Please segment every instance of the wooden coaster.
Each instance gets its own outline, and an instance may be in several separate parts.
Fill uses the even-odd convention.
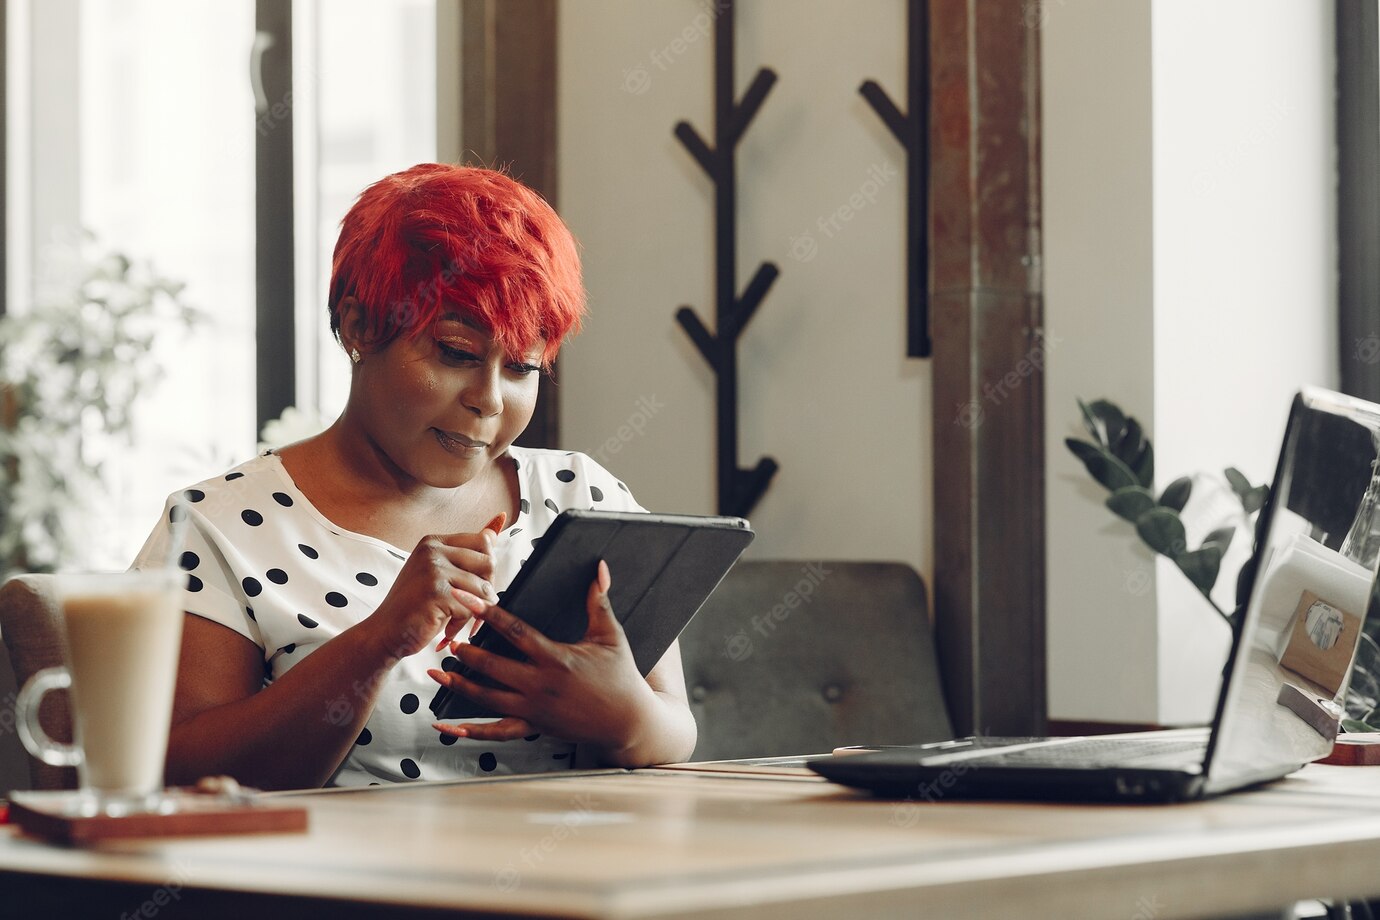
[[[241,799],[171,790],[168,794],[172,809],[164,813],[141,813],[119,816],[75,814],[80,794],[72,791],[44,792],[14,792],[10,799],[9,821],[26,833],[57,842],[81,845],[110,839],[260,833],[301,832],[307,829],[306,808],[259,804]]]
[[[1338,735],[1331,754],[1317,762],[1325,764],[1365,766],[1372,765],[1380,765],[1380,733],[1347,733]]]

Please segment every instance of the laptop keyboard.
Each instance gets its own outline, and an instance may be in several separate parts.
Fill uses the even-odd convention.
[[[1011,751],[997,751],[980,758],[983,765],[1096,768],[1133,766],[1142,767],[1167,767],[1201,765],[1206,751],[1206,739],[1109,739],[1090,738],[1082,740],[1043,745]]]

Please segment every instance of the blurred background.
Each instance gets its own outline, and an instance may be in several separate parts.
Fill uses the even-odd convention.
[[[1189,585],[1117,523],[1061,441],[1078,430],[1076,399],[1113,398],[1153,434],[1161,479],[1236,465],[1255,483],[1270,479],[1291,392],[1309,382],[1374,396],[1380,388],[1380,287],[1372,279],[1376,184],[1348,164],[1376,154],[1375,5],[1277,0],[982,0],[739,0],[734,9],[737,93],[765,66],[779,78],[737,147],[738,290],[765,261],[781,272],[738,344],[739,465],[773,457],[781,466],[752,512],[758,558],[903,561],[926,579],[956,728],[1027,733],[1051,720],[1072,725],[1178,724],[1207,718],[1228,633]],[[687,305],[714,328],[714,188],[671,131],[683,119],[712,140],[714,30],[727,4],[710,0],[11,0],[4,5],[4,310],[11,322],[66,303],[68,320],[8,329],[11,359],[50,382],[41,397],[62,408],[78,390],[95,401],[70,415],[49,410],[48,469],[84,496],[72,542],[56,546],[37,511],[54,480],[9,490],[10,558],[33,570],[50,563],[121,567],[132,558],[171,492],[252,456],[261,440],[291,440],[329,422],[345,403],[349,366],[328,331],[324,295],[338,222],[360,189],[381,176],[426,160],[502,165],[552,199],[582,243],[591,313],[586,332],[565,348],[529,441],[591,453],[653,510],[716,513],[715,377],[673,316]],[[857,90],[873,79],[906,106],[910,15],[931,24],[917,110],[929,113],[931,359],[907,354],[907,153]],[[127,343],[83,351],[86,331],[45,359],[41,349],[114,305],[130,306],[148,358]],[[137,389],[128,426],[113,440],[99,395]],[[0,408],[11,431],[26,423],[14,399]],[[85,437],[70,457],[59,435],[74,428]]]

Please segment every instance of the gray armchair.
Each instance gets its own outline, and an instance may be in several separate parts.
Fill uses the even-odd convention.
[[[0,796],[12,788],[59,789],[76,787],[76,769],[51,767],[28,755],[20,744],[15,729],[14,690],[3,687],[11,681],[19,688],[35,671],[64,664],[65,656],[61,612],[51,576],[25,575],[12,578],[0,586],[0,638],[8,652],[8,668],[0,661],[0,690],[3,694],[0,730]],[[66,694],[53,692],[45,697],[40,712],[41,724],[52,739],[66,742],[71,740],[71,721]]]
[[[691,705],[699,725],[699,741],[692,759],[709,760],[823,752],[849,744],[904,744],[947,739],[953,736],[942,695],[923,582],[915,571],[904,564],[859,562],[743,561],[737,564],[680,637]]]

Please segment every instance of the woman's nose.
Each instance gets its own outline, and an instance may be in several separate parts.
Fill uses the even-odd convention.
[[[462,403],[481,418],[496,415],[501,411],[502,403],[500,387],[501,367],[491,367],[487,365],[478,369],[461,393]]]

